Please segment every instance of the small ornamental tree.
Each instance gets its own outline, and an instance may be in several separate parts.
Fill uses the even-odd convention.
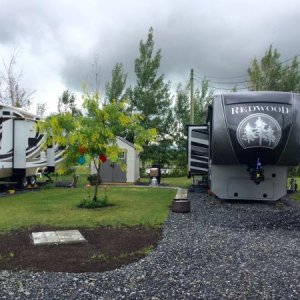
[[[156,129],[144,129],[140,124],[142,121],[142,117],[136,114],[129,115],[124,112],[124,107],[126,103],[121,101],[117,102],[113,101],[104,105],[100,103],[98,92],[91,94],[84,92],[83,97],[82,114],[72,115],[71,111],[67,111],[51,115],[38,124],[41,131],[47,134],[51,139],[51,143],[56,143],[60,146],[65,147],[65,161],[66,165],[73,165],[77,163],[83,164],[87,162],[92,162],[96,168],[97,176],[93,198],[96,203],[98,199],[98,186],[100,182],[100,173],[101,165],[105,157],[109,157],[113,161],[117,161],[121,149],[117,146],[116,139],[117,134],[128,127],[134,134],[134,142],[135,148],[139,151],[143,151],[143,143],[154,141],[156,134]]]

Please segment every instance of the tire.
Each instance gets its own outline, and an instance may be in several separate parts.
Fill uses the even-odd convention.
[[[36,176],[31,176],[27,178],[29,180],[27,180],[29,185],[33,187],[34,185],[35,187],[36,181]]]
[[[28,181],[26,177],[23,177],[23,178],[19,180],[18,184],[21,189],[25,189],[28,185]]]

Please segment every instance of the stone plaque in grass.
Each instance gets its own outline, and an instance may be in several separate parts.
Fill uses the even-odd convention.
[[[87,242],[87,241],[78,230],[67,230],[65,231],[56,231],[38,232],[34,232],[31,234],[31,238],[34,245],[39,245],[58,244],[62,244],[79,243],[83,243]]]

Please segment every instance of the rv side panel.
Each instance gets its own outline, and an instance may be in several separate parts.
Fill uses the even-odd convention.
[[[208,157],[209,147],[208,126],[204,125],[197,126],[191,125],[187,127],[188,129],[188,139],[187,144],[188,142],[188,171],[189,175],[203,174],[207,174],[208,170]]]
[[[26,120],[23,120],[15,119],[13,123],[13,176],[17,178],[21,178],[26,176],[26,154],[28,130],[27,124]]]
[[[50,172],[54,172],[55,168],[55,150],[54,146],[48,146],[47,151],[47,167]]]

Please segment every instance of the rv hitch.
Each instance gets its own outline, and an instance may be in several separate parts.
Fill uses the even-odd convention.
[[[247,169],[250,175],[250,179],[254,181],[256,185],[257,184],[260,184],[260,182],[264,181],[264,169],[263,169],[258,157],[256,164],[250,165]]]

